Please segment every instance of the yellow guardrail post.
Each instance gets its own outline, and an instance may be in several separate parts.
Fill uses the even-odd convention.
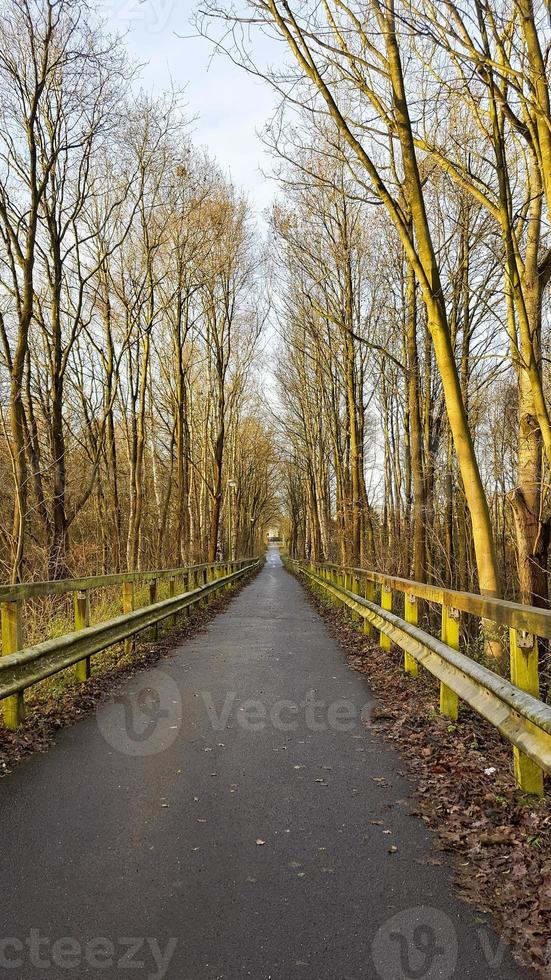
[[[332,569],[332,582],[337,588],[342,585],[341,578],[341,574],[339,569]],[[338,599],[334,598],[334,604],[338,607],[340,607],[341,603]]]
[[[135,588],[133,580],[122,584],[122,610],[123,614],[128,614],[134,611],[135,607]],[[124,651],[126,656],[132,655],[134,648],[134,638],[128,638],[124,643]]]
[[[176,580],[174,576],[169,579],[169,598],[174,598],[176,595]],[[172,618],[172,625],[175,626],[177,622],[177,613]]]
[[[353,592],[353,577],[351,573],[345,571],[344,578],[344,588],[348,591]],[[352,619],[352,613],[346,601],[345,600],[344,606],[348,616]]]
[[[185,573],[182,578],[182,592],[186,593],[190,591],[190,578],[189,573]],[[189,607],[185,607],[182,611],[182,615],[185,619],[189,618],[190,611]]]
[[[81,590],[74,593],[74,619],[75,631],[86,629],[90,624],[90,605],[89,592]],[[85,682],[91,677],[91,662],[90,657],[88,657],[76,664],[75,671],[77,682]]]
[[[373,581],[366,577],[364,585],[364,596],[367,601],[374,603],[375,601],[375,584]],[[372,637],[374,633],[374,629],[368,618],[364,618],[364,634],[369,637]]]
[[[511,628],[510,637],[511,682],[516,686],[539,699],[540,695],[538,653],[537,638],[532,634]],[[542,769],[519,749],[513,746],[514,774],[518,786],[527,793],[542,796],[544,792],[544,782]]]
[[[405,594],[404,598],[405,604],[405,621],[410,624],[416,626],[418,625],[418,607],[417,598],[411,594]],[[418,677],[418,664],[414,657],[406,651],[404,654],[404,670],[413,677]]]
[[[460,625],[460,614],[458,610],[443,604],[442,609],[442,641],[454,650],[459,650]],[[459,702],[457,694],[441,681],[440,686],[440,710],[443,715],[453,721],[457,721],[458,715]]]
[[[352,586],[351,591],[358,595],[360,594],[361,587],[360,584],[360,576],[355,572],[352,576]],[[355,623],[360,622],[362,617],[360,615],[357,611],[352,611],[352,618]]]
[[[157,601],[158,592],[157,583],[157,579],[151,580],[149,585],[150,605],[154,605]],[[159,638],[159,627],[158,623],[153,628],[155,640]]]
[[[337,582],[340,588],[347,588],[347,578],[346,573],[340,572],[337,576]],[[342,608],[347,609],[346,600],[342,600],[341,604]]]
[[[383,585],[381,588],[381,608],[386,611],[392,612],[393,594],[391,589]],[[391,647],[391,642],[390,637],[386,636],[381,630],[380,635],[379,644],[382,650],[390,651]]]
[[[18,600],[1,603],[2,655],[6,656],[15,653],[23,647],[22,636],[22,603]],[[25,711],[23,691],[4,700],[3,706],[4,722],[7,728],[16,731],[24,721]]]

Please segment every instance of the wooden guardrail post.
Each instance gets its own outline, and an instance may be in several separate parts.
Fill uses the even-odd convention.
[[[201,568],[196,571],[196,586],[199,590],[204,586],[204,569]],[[197,604],[197,608],[200,609],[205,605],[204,599],[202,598]]]
[[[405,593],[404,597],[405,607],[405,621],[410,624],[416,626],[418,625],[418,608],[417,597],[412,594]],[[414,657],[406,651],[404,654],[404,670],[413,677],[418,677],[418,664]]]
[[[351,577],[351,591],[358,595],[360,594],[360,578],[358,574],[354,573]],[[360,614],[356,611],[353,610],[352,614],[352,618],[354,622],[359,622],[361,618]]]
[[[337,583],[340,588],[347,588],[347,581],[346,574],[340,570],[337,574]],[[341,605],[346,611],[346,601],[341,601]]]
[[[532,634],[510,628],[510,657],[511,681],[515,686],[539,699],[540,694],[538,654],[538,646],[536,637]],[[542,769],[526,755],[517,748],[513,746],[514,771],[515,779],[519,787],[527,793],[542,796],[544,792],[544,779]]]
[[[157,581],[156,579],[151,580],[149,585],[150,605],[154,605],[157,601],[158,592]],[[156,623],[153,628],[154,634],[155,639],[158,640],[159,636],[159,625],[160,624]]]
[[[324,579],[325,577],[325,570],[320,563],[316,563],[313,569],[315,573],[319,578]],[[323,598],[324,592],[323,587],[317,586],[316,590],[321,599]]]
[[[89,592],[87,591],[76,591],[74,594],[74,621],[75,631],[79,631],[90,626],[90,605]],[[85,682],[91,677],[91,659],[89,656],[75,665],[76,682]]]
[[[392,611],[393,598],[393,594],[391,589],[383,585],[381,588],[381,608],[386,611]],[[386,636],[381,630],[380,635],[379,644],[382,650],[390,651],[391,647],[391,642],[390,637]]]
[[[135,589],[133,581],[129,581],[122,584],[122,608],[123,614],[128,614],[134,611],[135,607]],[[133,637],[130,637],[124,641],[124,651],[126,656],[132,655],[135,646]]]
[[[182,592],[186,593],[190,591],[190,578],[189,573],[185,573],[182,578]],[[187,619],[189,617],[190,611],[189,607],[187,607],[182,610],[181,614],[183,618]]]
[[[348,591],[353,591],[353,585],[352,574],[345,571],[343,583],[343,587]],[[344,607],[346,614],[351,617],[352,613],[346,602],[345,601]]]
[[[335,568],[331,570],[332,578],[331,578],[333,585],[338,589],[341,585],[341,575],[339,569]],[[334,600],[334,604],[339,608],[341,604],[341,601],[335,597]]]
[[[1,609],[2,655],[13,654],[23,647],[22,635],[22,603],[18,600],[2,602]],[[4,725],[11,730],[17,730],[24,720],[25,710],[23,693],[21,692],[7,698],[3,702]]]
[[[459,650],[460,627],[460,614],[458,610],[443,604],[442,609],[442,641],[454,650]],[[459,703],[457,694],[441,681],[440,686],[440,710],[443,715],[453,721],[457,721]]]
[[[169,579],[169,598],[175,598],[176,594],[176,580],[174,576]],[[172,615],[172,625],[176,627],[177,621],[177,614]]]
[[[375,583],[366,577],[364,587],[364,595],[366,600],[372,603],[375,603]],[[364,620],[364,634],[369,637],[373,636],[374,630],[373,625],[366,617]]]

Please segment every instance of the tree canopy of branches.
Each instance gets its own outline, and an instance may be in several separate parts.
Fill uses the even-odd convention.
[[[0,559],[10,579],[181,562],[257,549],[266,527],[284,520],[290,550],[538,604],[548,604],[551,445],[548,299],[551,274],[551,107],[547,59],[551,38],[547,6],[525,0],[444,1],[239,0],[230,8],[205,0],[197,14],[198,28],[277,89],[281,102],[265,133],[279,181],[264,247],[245,199],[212,160],[193,146],[179,93],[154,99],[139,93],[122,42],[106,33],[87,3],[74,0],[1,0],[0,21],[5,42],[0,57],[0,297],[2,485],[0,493]],[[263,32],[285,53],[279,68],[261,65]]]
[[[253,553],[275,503],[270,474],[274,464],[268,420],[253,379],[264,316],[259,284],[263,261],[246,202],[211,160],[193,147],[178,93],[155,100],[132,92],[133,70],[118,39],[107,35],[86,2],[71,0],[4,0],[0,5],[0,284],[2,487],[0,502],[1,561],[10,580],[183,563],[228,554],[229,483],[239,474],[240,507],[233,525],[234,549]]]

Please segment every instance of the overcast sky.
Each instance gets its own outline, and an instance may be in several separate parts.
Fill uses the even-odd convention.
[[[185,86],[190,115],[197,118],[193,125],[193,137],[196,144],[205,145],[238,186],[246,192],[259,215],[267,206],[275,192],[274,183],[263,178],[260,167],[269,170],[270,162],[257,135],[272,113],[276,99],[269,86],[231,63],[229,58],[220,54],[212,58],[212,48],[206,40],[194,36],[190,20],[197,0],[102,0],[105,15],[112,29],[126,34],[126,45],[131,55],[143,63],[143,85],[149,91],[161,93],[173,84],[178,88]]]

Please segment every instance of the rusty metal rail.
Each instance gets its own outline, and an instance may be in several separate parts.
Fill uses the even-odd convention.
[[[306,576],[314,585],[351,610],[354,617],[363,622],[366,634],[378,630],[380,647],[388,651],[393,642],[405,652],[405,671],[415,678],[421,665],[440,681],[440,706],[442,714],[453,721],[457,720],[459,699],[466,703],[495,727],[512,743],[515,777],[520,789],[541,796],[544,791],[544,772],[551,773],[551,708],[539,699],[538,659],[536,636],[551,636],[551,613],[509,602],[441,589],[360,569],[288,559],[284,560],[290,570]],[[461,610],[509,626],[511,641],[511,681],[507,680],[459,651]],[[417,598],[442,604],[442,638],[436,638],[418,627]],[[404,592],[405,620],[392,613],[392,590]],[[375,602],[375,587],[380,587],[380,605]]]
[[[16,730],[24,718],[24,690],[76,664],[76,680],[85,681],[90,677],[92,656],[174,616],[186,612],[194,605],[206,602],[217,591],[228,588],[259,565],[258,559],[248,559],[229,563],[197,566],[165,572],[144,572],[52,583],[41,583],[37,585],[9,587],[2,590],[2,656],[0,660],[0,700],[3,704],[4,723],[9,729]],[[75,631],[47,641],[22,649],[22,604],[25,598],[48,594],[50,584],[56,594],[74,592]],[[123,614],[90,627],[89,589],[122,584]],[[144,580],[150,583],[150,605],[134,610],[134,584]],[[170,579],[170,598],[156,602],[156,581],[161,577]],[[178,580],[183,588],[177,595]]]

